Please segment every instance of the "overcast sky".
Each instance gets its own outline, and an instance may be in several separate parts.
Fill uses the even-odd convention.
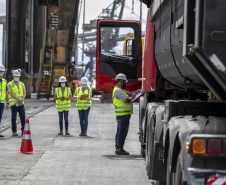
[[[85,12],[86,12],[85,17],[85,23],[89,23],[91,19],[92,20],[95,19],[102,11],[102,9],[104,9],[108,7],[114,0],[85,0],[86,5]],[[134,14],[130,12],[132,12],[132,0],[125,0],[125,5],[122,19],[125,20],[140,20],[140,1],[138,0],[134,0]],[[143,4],[142,7],[143,21],[146,22],[147,12],[147,6]],[[80,30],[82,33],[81,25],[82,27],[83,19],[83,6],[82,4],[82,9],[80,17]],[[146,29],[145,28],[145,24],[144,24],[143,25],[142,30]]]

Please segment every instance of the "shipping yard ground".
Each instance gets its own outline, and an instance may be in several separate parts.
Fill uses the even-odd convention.
[[[9,185],[29,185],[34,184],[41,185],[45,184],[52,185],[60,184],[64,185],[69,184],[114,185],[120,184],[137,185],[153,184],[146,176],[145,163],[144,159],[140,156],[140,144],[138,140],[138,104],[134,103],[134,113],[131,119],[129,133],[126,140],[125,149],[130,152],[130,156],[119,156],[115,155],[114,140],[116,129],[116,121],[114,113],[114,108],[112,104],[101,104],[99,98],[94,98],[89,117],[88,137],[79,137],[80,130],[78,114],[74,100],[70,109],[69,118],[69,128],[70,136],[59,136],[58,115],[53,100],[38,99],[28,99],[25,101],[26,117],[29,117],[30,122],[31,134],[34,150],[38,154],[29,155],[21,154],[17,154],[20,148],[22,138],[20,134],[16,137],[11,137],[10,118],[10,110],[4,110],[2,122],[0,127],[1,133],[6,136],[0,139],[0,185],[6,184]],[[20,130],[20,122],[17,129]]]

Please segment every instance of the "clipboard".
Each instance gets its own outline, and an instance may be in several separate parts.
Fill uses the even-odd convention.
[[[133,102],[142,95],[145,93],[142,91],[141,92],[136,95],[136,97],[131,101]]]
[[[89,95],[81,95],[80,98],[80,100],[87,100],[88,96]]]

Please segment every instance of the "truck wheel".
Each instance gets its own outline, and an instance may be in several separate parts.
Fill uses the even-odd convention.
[[[145,145],[141,145],[141,153],[142,157],[145,157]]]
[[[174,173],[171,173],[170,170],[170,153],[168,152],[167,162],[167,166],[166,181],[166,185],[175,185],[174,180]]]
[[[147,173],[149,170],[150,162],[150,158],[149,157],[151,156],[148,155],[149,151],[149,143],[148,145],[149,141],[149,128],[150,126],[151,125],[147,124],[146,129],[146,146],[145,155],[146,167]]]
[[[145,114],[145,104],[144,97],[141,96],[139,100],[139,124],[142,125],[142,122],[144,118]]]
[[[146,134],[146,166],[147,174],[149,179],[151,178],[150,175],[152,169],[153,171],[151,163],[153,158],[153,153],[154,139],[154,135],[152,129],[152,120],[151,118],[148,122],[146,130],[147,131]]]
[[[157,181],[156,180],[155,185],[166,185],[165,181]]]
[[[141,124],[139,134],[139,138],[141,145],[141,153],[142,157],[145,157],[146,151],[146,145],[144,143],[144,138],[143,140],[144,133],[142,132],[143,128],[142,130],[143,126],[143,125],[145,121],[145,117],[142,122],[142,126]]]
[[[181,155],[181,152],[180,152],[177,162],[176,172],[175,177],[175,185],[187,185],[187,183],[186,181],[185,183],[183,179],[184,175],[181,165],[181,161],[179,159]]]

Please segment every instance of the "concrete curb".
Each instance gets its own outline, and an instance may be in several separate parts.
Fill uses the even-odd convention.
[[[35,115],[49,108],[54,105],[56,104],[55,103],[45,106],[39,110],[33,112],[28,116],[26,116],[26,118],[30,118]],[[0,133],[10,128],[11,128],[11,122],[7,123],[7,125],[3,127],[5,128],[0,129]],[[19,120],[15,123],[18,124],[20,123],[20,120]]]

